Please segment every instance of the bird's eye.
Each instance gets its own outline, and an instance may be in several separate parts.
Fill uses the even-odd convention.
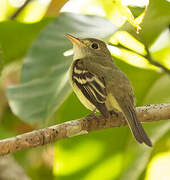
[[[94,49],[98,49],[98,44],[96,43],[94,43],[90,46]]]

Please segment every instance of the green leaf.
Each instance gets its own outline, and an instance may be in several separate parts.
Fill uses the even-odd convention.
[[[30,45],[35,38],[43,27],[52,19],[46,19],[37,23],[29,24],[20,23],[15,21],[9,21],[1,22],[0,25],[0,42],[4,56],[4,62],[5,64],[15,60],[17,60],[23,57],[27,51]]]
[[[169,2],[165,0],[151,0],[150,2],[146,13],[142,24],[141,26],[142,30],[138,32],[140,33],[138,34],[136,33],[136,29],[131,26],[131,25],[127,23],[120,29],[127,31],[133,35],[133,36],[146,45],[149,46],[153,43],[160,34],[163,31],[167,28],[170,23],[170,2]]]
[[[158,61],[162,64],[169,69],[170,67],[170,37],[169,39],[169,45],[164,47],[164,48],[161,49],[152,53],[153,58],[157,61]],[[170,36],[170,32],[169,35]]]
[[[94,16],[87,16],[75,14],[67,13],[63,13],[57,17],[42,31],[37,39],[33,44],[28,53],[24,61],[23,68],[21,75],[21,84],[16,86],[10,87],[8,90],[8,98],[10,106],[13,112],[23,120],[30,123],[36,121],[42,121],[47,119],[51,117],[51,116],[68,95],[71,91],[69,85],[67,72],[70,65],[72,61],[72,56],[64,56],[63,53],[73,47],[71,43],[65,36],[64,38],[64,33],[70,33],[75,35],[79,37],[94,37],[102,39],[106,38],[112,34],[117,29],[109,21],[103,18]]]
[[[170,79],[169,75],[165,75],[163,76],[156,81],[152,86],[146,95],[145,100],[144,98],[144,103],[147,104],[151,103],[156,104],[166,102],[170,102]]]
[[[135,20],[133,14],[132,14],[130,9],[126,6],[122,4],[121,0],[116,0],[112,1],[108,0],[98,0],[99,3],[101,3],[105,11],[107,18],[108,18],[112,21],[117,25],[119,25],[125,21],[125,18],[133,27],[138,28],[140,28],[138,24],[135,23]]]

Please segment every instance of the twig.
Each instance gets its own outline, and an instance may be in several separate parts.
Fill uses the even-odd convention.
[[[146,56],[142,54],[131,49],[120,44],[121,43],[116,44],[108,43],[110,45],[115,47],[124,49],[130,51],[139,55],[145,58],[146,58]]]
[[[45,16],[57,16],[59,13],[61,9],[68,1],[69,0],[51,0],[51,2],[46,12]]]
[[[3,155],[18,151],[24,149],[40,146],[54,142],[62,139],[89,133],[89,132],[101,129],[109,128],[113,127],[117,127],[126,125],[126,124],[123,117],[121,113],[117,115],[119,116],[113,116],[110,121],[105,119],[100,115],[97,116],[97,120],[90,117],[80,119],[76,120],[73,120],[66,122],[53,126],[23,134],[10,138],[2,140],[0,140],[0,155]],[[162,120],[166,120],[170,119],[170,103],[166,103],[164,104],[150,105],[136,108],[136,111],[139,118],[141,122],[149,122]]]
[[[149,61],[149,63],[160,68],[167,73],[170,74],[170,69],[167,68],[158,62],[156,61],[152,58],[148,48],[145,46],[145,49],[147,53],[148,54],[144,55],[140,53],[130,49],[120,44],[113,45],[112,43],[109,43],[109,45],[114,46],[116,47],[125,49],[137,54],[145,58]]]
[[[170,70],[158,62],[156,61],[152,58],[148,48],[146,46],[145,49],[147,53],[146,58],[151,64],[156,66],[160,68],[167,73],[170,74]]]
[[[17,11],[13,14],[12,15],[9,19],[12,20],[16,19],[16,18],[22,11],[32,0],[26,0],[24,4],[19,8],[18,7]]]

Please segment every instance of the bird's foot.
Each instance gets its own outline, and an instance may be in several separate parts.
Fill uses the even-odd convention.
[[[121,118],[121,117],[120,112],[118,112],[113,110],[109,112],[111,113],[110,114],[114,116],[115,116],[115,118],[120,119],[119,122],[120,120],[120,125],[124,125],[122,126],[126,125],[126,122],[124,118]],[[120,118],[119,118],[119,117],[120,117]]]
[[[109,114],[116,116],[118,119],[119,113],[113,110],[109,112],[111,113]]]
[[[96,116],[95,114],[96,110],[95,108],[90,114],[85,117],[86,119],[90,118],[94,118],[98,123],[99,121],[99,120]]]

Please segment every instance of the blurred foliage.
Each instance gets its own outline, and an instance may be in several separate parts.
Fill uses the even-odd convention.
[[[2,49],[0,47],[0,75],[1,77],[1,73],[3,68],[3,60],[2,53]]]
[[[68,0],[51,0],[51,2],[49,6],[47,11],[46,12],[46,16],[55,16],[59,14],[60,12],[60,10]]]
[[[168,178],[169,180],[169,176],[167,172],[169,171],[168,168],[170,165],[170,152],[166,152],[168,153],[160,153],[155,156],[151,162],[149,166],[146,178],[149,179],[160,179],[162,178],[160,173],[158,172],[161,171],[164,175],[164,176]],[[163,168],[159,165],[161,164],[163,164],[162,163],[167,165]],[[152,171],[156,172],[154,174],[149,172],[153,172]]]
[[[140,26],[141,22],[139,21],[135,21],[135,19],[130,9],[126,6],[122,4],[121,0],[116,0],[112,1],[108,0],[99,0],[96,2],[100,2],[102,5],[105,11],[106,15],[106,17],[110,19],[115,23],[120,26],[127,20],[131,25],[139,30],[140,28],[141,30]],[[143,15],[141,14],[145,11],[143,11],[140,15]]]
[[[69,49],[71,49],[71,43],[64,37],[64,33],[77,34],[83,37],[88,29],[89,33],[89,36],[95,36],[99,38],[104,38],[112,34],[116,30],[114,26],[108,21],[104,19],[93,16],[88,16],[69,14],[64,13],[60,15],[42,31],[37,39],[33,44],[25,58],[21,74],[21,83],[16,86],[8,88],[8,93],[9,103],[12,108],[13,112],[25,121],[29,122],[40,121],[44,121],[50,118],[52,113],[54,113],[58,107],[68,95],[70,91],[70,88],[68,80],[67,72],[72,60],[72,56],[64,56],[63,53]],[[97,23],[94,25],[93,23]]]
[[[0,25],[0,40],[1,48],[3,53],[4,59],[4,63],[6,64],[12,62],[16,60],[19,60],[24,57],[24,56],[33,40],[34,40],[41,30],[50,20],[51,19],[46,19],[37,23],[31,24],[25,24],[18,22],[13,21],[9,21],[1,22]]]
[[[67,0],[61,0],[59,6],[56,6],[57,0],[50,1],[40,0],[32,2],[16,18],[16,20],[7,20],[19,8],[11,6],[10,1],[2,0],[0,4],[1,13],[0,18],[4,22],[0,22],[0,73],[2,69],[0,80],[0,138],[5,138],[29,131],[41,127],[83,117],[90,113],[79,101],[74,93],[72,93],[68,82],[68,76],[67,72],[72,60],[72,44],[64,37],[64,33],[69,33],[79,37],[96,37],[112,44],[109,48],[116,64],[127,75],[131,82],[135,91],[137,106],[140,106],[152,103],[159,103],[170,102],[170,77],[159,68],[150,64],[147,58],[146,46],[148,48],[152,58],[163,65],[170,70],[170,32],[167,30],[170,23],[170,2],[165,0],[151,0],[147,8],[147,3],[142,7],[133,7],[122,5],[120,0],[113,1],[93,0],[98,8],[100,4],[100,7],[105,14],[105,18],[99,16],[83,15],[71,13],[59,13],[60,8]],[[144,145],[140,145],[136,143],[127,127],[115,128],[102,130],[85,135],[66,139],[56,143],[56,145],[51,145],[30,150],[14,153],[16,159],[31,179],[36,180],[43,179],[66,180],[70,179],[77,180],[93,180],[97,179],[112,180],[144,180],[157,180],[153,174],[159,171],[162,178],[167,172],[155,168],[154,162],[168,153],[170,146],[170,121],[163,121],[161,122],[154,122],[144,125],[154,144],[154,148],[149,148]],[[45,12],[48,15],[60,14],[55,17],[44,17]],[[160,166],[164,167],[168,165],[165,162],[160,160]],[[75,0],[71,4],[81,4]],[[110,22],[120,26],[121,27],[117,27]],[[73,6],[69,7],[74,10]],[[138,28],[139,34],[136,33]]]
[[[164,0],[151,0],[147,10],[147,12],[141,25],[141,29],[139,34],[136,34],[136,31],[130,24],[126,23],[121,29],[126,31],[133,35],[134,37],[143,43],[148,46],[151,46],[158,36],[167,28],[170,23],[170,15],[169,11],[170,7],[170,3],[168,1]]]

